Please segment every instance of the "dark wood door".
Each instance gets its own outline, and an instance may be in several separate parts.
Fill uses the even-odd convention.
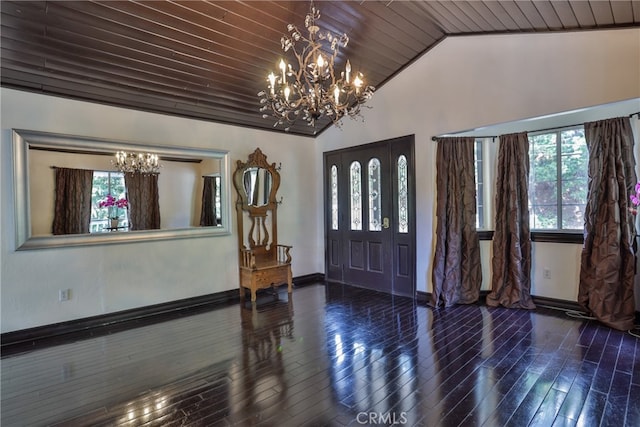
[[[332,152],[325,153],[326,271],[327,280],[350,284],[388,293],[411,296],[415,295],[415,238],[413,166],[413,155],[414,139],[412,135]]]

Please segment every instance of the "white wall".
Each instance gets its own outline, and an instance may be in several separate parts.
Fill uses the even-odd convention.
[[[1,111],[0,190],[2,332],[26,328],[236,288],[238,283],[236,235],[206,238],[75,248],[15,252],[11,173],[10,128],[19,128],[146,143],[230,150],[233,165],[259,146],[272,162],[282,162],[282,183],[280,193],[285,199],[279,210],[279,241],[293,244],[294,276],[324,271],[324,243],[322,185],[322,152],[409,134],[416,135],[417,253],[417,290],[430,292],[435,220],[435,146],[430,136],[640,97],[640,29],[620,30],[541,34],[520,34],[456,37],[445,40],[377,91],[368,109],[364,109],[365,122],[345,120],[342,130],[331,129],[312,139],[128,110],[5,89],[0,89]],[[567,250],[571,245],[535,244],[533,266],[533,294],[562,299],[574,299],[577,294],[577,247]],[[557,272],[550,283],[539,283],[538,273],[542,267]],[[72,288],[72,301],[57,303],[57,291],[62,288]],[[483,260],[490,260],[490,244],[482,243]],[[485,289],[491,268],[485,264]]]
[[[13,212],[11,129],[15,128],[134,142],[143,145],[162,145],[229,150],[233,169],[237,160],[245,160],[259,146],[271,162],[282,163],[280,194],[284,202],[279,208],[279,242],[293,245],[293,276],[316,273],[323,270],[322,254],[315,235],[315,228],[321,217],[321,210],[315,204],[315,178],[320,173],[314,160],[313,139],[118,108],[2,88],[0,92],[1,106],[0,202],[1,210],[1,331],[6,332],[238,288],[237,243],[234,208],[233,213],[233,235],[166,241],[119,244],[74,248],[16,251]],[[71,301],[58,302],[58,289],[71,288]]]
[[[323,152],[347,146],[352,146],[415,133],[417,232],[417,290],[430,292],[435,225],[435,164],[436,146],[431,136],[477,128],[640,97],[640,29],[620,30],[563,33],[491,35],[448,38],[378,90],[370,103],[372,109],[364,110],[365,122],[345,121],[343,128],[327,130],[317,138],[317,163],[321,165]],[[575,301],[577,296],[580,245],[534,243],[532,265],[532,294],[542,296]],[[490,289],[490,243],[481,244],[483,267],[483,289]],[[541,281],[543,268],[551,269],[553,279]],[[321,222],[317,233],[322,237],[324,230]],[[317,194],[322,197],[319,182]]]

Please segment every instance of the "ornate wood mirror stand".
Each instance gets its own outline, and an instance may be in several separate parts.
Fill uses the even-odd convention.
[[[277,233],[277,210],[278,204],[276,196],[280,183],[280,175],[274,164],[268,164],[266,157],[258,147],[245,163],[238,161],[233,177],[233,182],[238,195],[236,206],[238,230],[238,242],[240,261],[240,298],[244,301],[245,289],[251,290],[251,302],[256,301],[256,290],[288,284],[288,293],[292,293],[292,280],[290,246],[278,244]]]

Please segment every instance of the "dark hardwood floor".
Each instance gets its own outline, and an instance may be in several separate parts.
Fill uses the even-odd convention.
[[[181,426],[330,426],[389,425],[432,426],[640,426],[640,339],[590,321],[576,319],[554,309],[512,310],[474,305],[432,310],[413,301],[337,285],[314,285],[294,290],[290,301],[283,291],[277,300],[271,295],[261,295],[254,310],[250,303],[220,307],[192,315],[83,340],[2,356],[1,417],[2,427],[51,425],[70,426]]]

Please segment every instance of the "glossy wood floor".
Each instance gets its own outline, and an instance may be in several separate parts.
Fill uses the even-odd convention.
[[[474,305],[435,311],[408,300],[335,285],[315,285],[294,290],[290,302],[285,291],[275,301],[272,295],[260,296],[256,307],[234,305],[103,336],[6,356],[2,358],[1,419],[3,427],[51,425],[80,426],[124,425],[171,426],[351,426],[368,425],[471,426],[640,426],[640,340],[590,321],[578,320],[556,310],[511,310]]]

